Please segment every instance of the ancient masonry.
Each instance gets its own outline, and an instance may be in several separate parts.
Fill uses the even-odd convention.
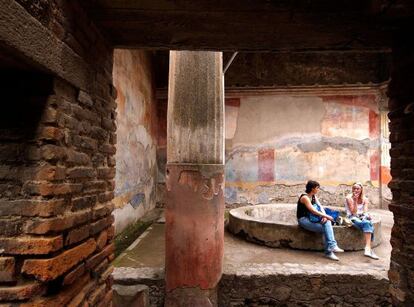
[[[21,302],[23,306],[77,306],[87,302],[92,305],[108,306],[112,298],[110,261],[114,258],[112,203],[114,192],[116,128],[115,124],[116,92],[112,84],[112,49],[108,48],[76,4],[68,4],[63,7],[19,1],[25,8],[14,2],[7,4],[7,10],[2,10],[1,20],[14,25],[24,23],[34,33],[21,33],[18,28],[9,27],[6,34],[12,38],[15,45],[40,62],[46,61],[55,76],[23,71],[9,77],[2,84],[2,91],[7,95],[7,105],[1,114],[0,145],[0,271],[0,302]],[[94,55],[88,49],[94,45]]]

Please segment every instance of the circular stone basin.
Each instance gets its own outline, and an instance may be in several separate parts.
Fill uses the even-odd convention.
[[[296,249],[313,250],[323,250],[323,246],[322,235],[305,230],[298,225],[296,217],[296,204],[267,204],[242,207],[230,210],[228,228],[228,230],[234,234],[243,236],[249,241],[272,247],[288,247]],[[345,250],[360,250],[364,249],[365,244],[363,232],[354,227],[338,226],[334,226],[335,238],[339,246]],[[377,215],[371,214],[374,226],[374,240],[372,243],[373,248],[381,243],[381,222]],[[344,212],[344,208],[334,207],[328,207],[330,208]]]

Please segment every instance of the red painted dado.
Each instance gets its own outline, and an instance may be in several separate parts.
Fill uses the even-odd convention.
[[[370,159],[370,177],[371,181],[378,181],[379,179],[379,178],[380,158],[379,153],[376,151],[372,153]]]
[[[378,138],[380,134],[380,129],[379,114],[375,112],[372,110],[370,110],[369,113],[369,132],[370,138]]]
[[[381,184],[386,185],[391,181],[392,177],[390,172],[390,168],[385,166],[381,166],[380,170],[381,172]]]
[[[226,98],[225,101],[225,105],[228,106],[240,107],[240,98]]]
[[[168,164],[167,169],[166,186],[167,186],[166,229],[166,290],[171,291],[178,288],[191,287],[198,287],[203,290],[215,288],[221,277],[224,246],[224,196],[223,192],[224,180],[224,165],[190,165]]]
[[[274,176],[275,156],[275,151],[272,147],[271,149],[263,149],[259,150],[258,155],[258,175],[259,181],[271,182],[275,180]]]
[[[340,103],[348,105],[367,107],[371,110],[377,110],[376,95],[371,94],[367,94],[369,95],[333,95],[321,96],[322,100],[325,102],[331,102]]]

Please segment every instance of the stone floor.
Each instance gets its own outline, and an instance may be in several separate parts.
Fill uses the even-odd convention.
[[[338,255],[341,261],[335,262],[323,257],[323,253],[308,251],[288,249],[279,249],[262,246],[247,242],[226,232],[225,239],[224,271],[222,276],[239,276],[246,277],[303,275],[325,276],[342,274],[348,276],[367,276],[374,279],[383,281],[382,286],[387,282],[387,273],[391,251],[390,236],[393,220],[392,213],[384,210],[371,210],[381,216],[383,242],[374,250],[381,260],[373,260],[363,256],[363,251],[347,252]],[[165,228],[162,219],[151,226],[122,254],[114,261],[115,270],[113,274],[115,283],[122,284],[131,284],[142,283],[150,285],[150,295],[162,295],[163,289],[162,281],[164,277],[164,232]],[[152,282],[156,282],[159,286],[153,286]],[[152,302],[153,306],[161,303]]]

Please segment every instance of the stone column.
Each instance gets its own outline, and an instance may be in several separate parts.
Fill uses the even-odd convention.
[[[171,51],[170,58],[167,145],[167,157],[166,180],[167,191],[166,224],[166,306],[217,306],[216,286],[221,277],[222,271],[224,236],[224,109],[222,61],[222,52]]]
[[[391,80],[388,90],[389,102],[390,136],[391,148],[390,152],[392,180],[389,185],[392,191],[393,199],[389,207],[394,215],[394,224],[391,236],[392,251],[389,274],[390,284],[390,290],[394,306],[414,306],[414,300],[414,225],[413,221],[414,213],[414,85],[414,46],[412,42],[412,32],[399,31],[393,51],[393,64],[391,74]]]

